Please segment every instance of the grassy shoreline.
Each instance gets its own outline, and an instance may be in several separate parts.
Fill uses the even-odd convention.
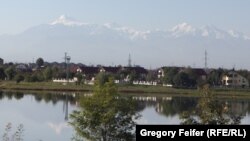
[[[63,83],[44,82],[36,82],[32,83],[26,82],[22,82],[18,84],[16,82],[10,81],[0,81],[0,90],[5,90],[9,91],[9,90],[40,91],[54,91],[61,92],[59,91],[68,92],[89,92],[93,91],[94,86],[88,85],[82,85],[80,86],[73,83],[66,85],[61,84]],[[160,86],[134,86],[118,85],[118,92],[121,93],[135,94],[148,95],[154,96],[157,95],[164,95],[183,96],[200,96],[200,91],[196,89],[181,89],[171,88]],[[212,89],[212,91],[216,96],[225,97],[237,97],[250,98],[250,89],[241,89],[219,88],[214,89],[216,88]]]

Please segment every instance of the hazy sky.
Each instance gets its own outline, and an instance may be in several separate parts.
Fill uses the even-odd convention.
[[[245,34],[250,35],[250,20],[249,16],[250,10],[250,1],[248,0],[202,0],[38,0],[1,0],[0,9],[0,35],[5,33],[12,34],[18,33],[30,27],[51,22],[59,16],[63,14],[84,22],[100,24],[108,22],[113,22],[139,29],[168,29],[179,23],[186,22],[195,26],[211,25],[215,25],[220,28],[225,29],[231,29],[244,32]]]
[[[225,31],[233,30],[244,33],[244,37],[250,38],[250,20],[249,16],[250,10],[250,0],[175,0],[0,0],[0,36],[4,34],[16,34],[21,33],[27,29],[43,24],[51,23],[61,15],[65,15],[73,18],[81,22],[103,25],[105,23],[116,23],[123,26],[130,27],[140,31],[155,30],[155,29],[168,30],[181,23],[187,23],[195,27],[200,27],[208,25],[214,26]],[[204,45],[195,44],[201,47],[198,53],[200,56],[194,56],[191,48],[178,49],[174,48],[170,48],[171,44],[166,43],[161,45],[169,54],[167,58],[166,55],[159,56],[160,51],[154,48],[160,43],[155,41],[150,49],[142,54],[136,54],[133,49],[129,50],[129,45],[123,48],[123,56],[118,56],[126,61],[117,60],[116,64],[126,64],[128,54],[132,52],[132,56],[136,63],[149,66],[153,64],[157,66],[173,64],[176,65],[188,65],[196,64],[196,66],[203,66],[204,54],[206,48],[209,53],[210,63],[212,67],[224,66],[228,68],[235,65],[241,68],[249,68],[248,63],[249,57],[248,52],[250,52],[248,43],[243,47],[238,50],[239,44],[232,45],[226,42],[221,42],[226,46],[234,46],[234,48],[221,48],[220,52],[214,46],[208,43]],[[40,51],[35,48],[31,54],[27,54],[23,49],[17,49],[14,45],[9,47],[8,47],[9,42],[1,45],[2,51],[0,54],[6,61],[29,61],[40,56],[46,57],[49,61],[60,60],[61,56],[55,56],[54,53],[48,54],[44,51]],[[75,60],[87,64],[98,58],[101,60],[105,60],[107,64],[113,64],[113,56],[108,60],[106,56],[110,55],[104,54],[103,59],[99,56],[94,58],[86,57],[91,53],[84,55],[79,53],[81,48],[77,48],[73,49],[68,46],[68,50]],[[183,56],[179,55],[178,58],[174,55],[184,51]],[[43,43],[35,46],[41,46],[40,50],[43,49]],[[227,49],[227,54],[220,55]],[[66,51],[63,49],[61,55]],[[147,57],[151,55],[151,60]],[[100,63],[97,59],[95,63]],[[26,41],[29,45],[33,44]],[[219,46],[220,44],[215,44]]]

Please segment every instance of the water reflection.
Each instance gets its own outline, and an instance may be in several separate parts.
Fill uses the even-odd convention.
[[[65,122],[55,123],[50,122],[49,121],[48,126],[53,129],[56,133],[56,134],[60,135],[58,134],[61,134],[62,130],[66,128],[68,128],[67,122],[66,124]]]
[[[75,110],[83,111],[86,110],[86,106],[80,102],[93,97],[98,101],[107,102],[107,106],[111,107],[112,114],[115,113],[125,116],[128,111],[132,101],[135,101],[135,109],[133,110],[134,114],[139,114],[143,116],[138,120],[133,120],[138,123],[157,124],[180,124],[181,121],[180,116],[185,111],[194,115],[193,111],[197,109],[197,106],[200,102],[198,97],[183,97],[161,96],[158,97],[154,96],[140,96],[137,94],[131,97],[124,95],[116,96],[110,102],[100,97],[95,97],[91,94],[73,93],[64,93],[60,92],[56,93],[44,93],[22,92],[0,92],[0,106],[1,110],[0,115],[1,119],[0,122],[0,134],[7,123],[11,122],[15,125],[23,124],[25,130],[24,135],[26,140],[56,140],[65,141],[71,139],[74,129],[69,125],[67,120],[70,114]],[[231,115],[241,115],[242,119],[241,120],[243,124],[250,124],[250,99],[216,98],[218,104],[226,106]],[[98,109],[96,104],[95,109],[89,110],[95,112],[104,112],[109,113],[102,108]],[[112,123],[117,119],[111,118]],[[103,119],[102,115],[99,119]],[[121,124],[121,119],[118,120]]]
[[[65,116],[73,111],[77,109],[77,99],[78,95],[74,95],[73,93],[38,93],[24,92],[26,93],[20,92],[0,92],[0,110],[1,108],[0,117],[1,117],[0,124],[0,138],[7,123],[11,122],[15,128],[17,126],[23,123],[25,132],[24,133],[24,140],[53,140],[68,141],[72,137],[73,131],[71,127],[69,126],[67,121],[65,121]],[[65,109],[65,105],[67,105],[67,110]],[[68,104],[64,103],[68,101]]]
[[[193,112],[199,108],[200,108],[201,111],[205,111],[203,110],[207,108],[205,106],[209,105],[209,103],[205,103],[203,107],[198,107],[200,106],[202,102],[206,101],[210,101],[212,99],[207,99],[207,97],[201,97],[203,98],[197,97],[160,97],[138,96],[134,96],[133,99],[137,100],[137,108],[139,112],[143,112],[145,108],[146,109],[150,107],[153,107],[155,111],[156,112],[160,115],[164,115],[167,119],[167,117],[172,117],[179,116],[186,112],[192,114],[196,117],[198,113]],[[231,116],[234,116],[238,118],[240,117],[240,119],[248,117],[249,119],[250,109],[250,100],[248,99],[243,99],[221,98],[217,98],[219,97],[213,99],[211,103],[214,103],[213,107],[210,107],[210,110],[213,110],[219,112],[217,107],[224,108],[225,108],[226,105],[227,110],[227,114],[231,114]],[[246,123],[245,121],[244,124]]]
[[[133,96],[131,97],[136,103],[136,111],[141,112],[149,107],[153,107],[158,114],[166,116],[166,117],[179,115],[186,111],[190,112],[197,108],[200,98],[198,97],[183,97],[161,96],[157,97],[153,96]],[[86,97],[90,97],[93,95],[90,93],[85,94],[79,93],[64,93],[60,92],[56,93],[55,92],[51,93],[33,93],[13,92],[4,92],[0,91],[0,100],[6,98],[10,101],[14,99],[16,100],[20,100],[26,96],[32,96],[37,103],[43,102],[48,103],[52,103],[52,105],[56,105],[59,101],[63,103],[62,110],[65,114],[64,115],[65,120],[67,120],[70,113],[69,114],[68,107],[75,106],[80,107],[79,101],[80,101]],[[228,109],[233,113],[237,115],[241,115],[246,116],[250,113],[250,99],[242,99],[222,98],[218,98],[217,101],[221,104],[227,105]],[[125,94],[120,96],[128,98]]]
[[[190,97],[173,97],[169,96],[161,97],[140,96],[133,96],[133,99],[137,101],[138,108],[139,110],[137,111],[141,111],[144,109],[148,107],[154,107],[155,111],[158,113],[167,117],[170,116],[174,116],[178,115],[184,111],[189,111],[195,108],[197,101],[198,98]]]
[[[232,111],[235,109],[232,109],[230,105],[235,105],[231,103],[230,104],[226,101],[219,101],[208,89],[204,89],[202,93],[202,97],[199,99],[195,109],[190,111],[183,112],[181,115],[181,119],[183,120],[182,124],[201,124],[205,125],[209,124],[216,125],[238,124],[240,124],[244,114],[243,111],[239,112]]]

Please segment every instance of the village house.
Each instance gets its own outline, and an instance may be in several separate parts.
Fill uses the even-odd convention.
[[[117,74],[121,68],[122,67],[100,67],[99,72],[104,72],[113,74]]]
[[[134,66],[136,67],[122,67],[125,69],[131,72],[133,72],[137,75],[139,80],[145,80],[146,77],[148,72],[145,68],[138,66]]]
[[[184,68],[182,67],[178,67],[172,66],[174,67],[162,67],[158,69],[158,76],[157,74],[158,79],[160,79],[164,77],[166,72],[166,70],[171,69],[178,69],[176,70],[180,71]]]
[[[76,69],[76,73],[82,73],[85,79],[85,83],[90,84],[94,84],[95,76],[100,72],[110,73],[111,74],[116,75],[116,79],[115,82],[118,83],[128,83],[131,77],[132,73],[135,75],[136,75],[135,81],[145,81],[147,74],[147,70],[142,67],[137,66],[135,67],[120,67],[122,66],[116,67],[111,67],[101,66],[97,67],[87,66],[81,66],[83,67],[79,67]]]
[[[249,83],[248,80],[236,72],[234,71],[230,71],[230,72],[222,77],[222,83],[224,86],[231,87],[240,87],[244,88],[245,87],[249,87]]]
[[[206,80],[207,78],[207,74],[205,70],[200,68],[193,68],[192,71],[202,80]]]
[[[85,81],[85,84],[88,84],[93,85],[94,83],[95,77],[99,72],[99,67],[89,66],[82,66],[77,68],[77,73],[81,73],[84,77]]]

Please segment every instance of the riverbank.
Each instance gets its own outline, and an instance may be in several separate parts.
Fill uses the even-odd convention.
[[[93,85],[75,85],[75,83],[71,83],[67,84],[68,85],[62,83],[44,82],[36,82],[32,83],[26,82],[17,83],[12,81],[1,81],[0,84],[0,89],[9,90],[28,90],[47,91],[67,91],[84,92],[93,91],[94,87]],[[118,85],[118,91],[122,93],[158,93],[165,94],[194,94],[194,89],[181,89],[169,88],[161,86],[140,86],[122,85]]]
[[[36,82],[32,83],[26,82],[17,83],[12,81],[0,81],[0,90],[21,90],[42,91],[50,91],[77,92],[89,92],[93,91],[94,87],[91,85],[75,85],[74,83],[70,83],[67,85],[61,84],[63,83],[43,82]],[[144,95],[164,95],[162,94],[175,95],[196,96],[200,96],[200,91],[196,89],[181,89],[171,88],[160,86],[138,86],[122,85],[118,85],[118,92],[123,93],[143,94]],[[221,97],[245,97],[250,98],[250,89],[242,89],[222,88],[216,88],[210,90],[215,94]]]

